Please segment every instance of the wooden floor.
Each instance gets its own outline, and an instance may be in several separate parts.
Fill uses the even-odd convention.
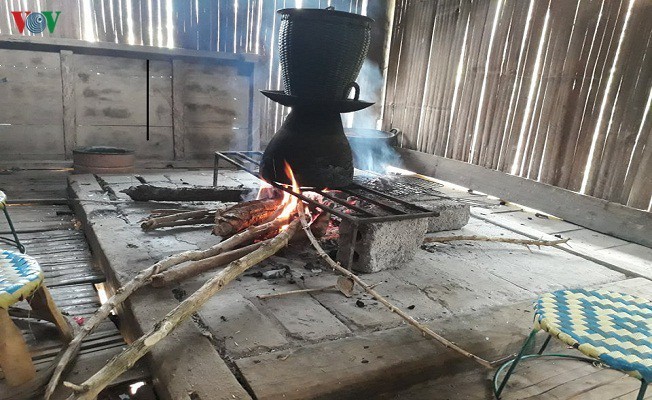
[[[549,358],[529,360],[520,364],[511,378],[501,398],[505,400],[532,400],[539,399],[562,400],[634,400],[640,387],[640,381],[617,371],[599,368],[582,362]],[[472,369],[467,372],[450,377],[444,377],[413,386],[404,391],[380,396],[379,400],[415,400],[426,399],[449,400],[486,400],[494,398],[491,389],[492,373],[477,369]],[[652,399],[652,395],[649,388],[644,399]]]
[[[79,227],[70,208],[65,204],[68,170],[29,170],[25,171],[0,171],[0,189],[7,194],[9,202],[8,210],[21,241],[25,245],[28,254],[36,258],[45,273],[45,284],[49,287],[56,304],[70,320],[82,322],[90,317],[101,304],[94,284],[105,281],[103,273],[93,265],[92,257],[83,232]],[[77,361],[68,378],[77,383],[96,371],[125,346],[125,341],[112,320],[105,320],[84,341]],[[28,344],[37,371],[47,368],[57,355],[62,345],[53,325],[32,319],[15,319]],[[143,365],[139,365],[121,378],[120,382],[147,379],[148,374]],[[7,236],[10,232],[3,216],[0,216],[0,236]],[[12,307],[15,315],[21,311],[28,312],[29,308],[24,301]],[[9,392],[0,378],[0,400]],[[68,394],[61,390],[54,398],[66,398]],[[11,249],[10,245],[0,242],[0,248]]]
[[[99,305],[93,284],[103,280],[102,273],[92,267],[91,258],[82,232],[75,229],[76,223],[68,207],[59,201],[65,197],[66,171],[18,171],[10,173],[0,173],[0,189],[5,190],[14,203],[10,210],[29,252],[39,259],[46,273],[46,280],[58,305],[71,316],[87,317]],[[629,278],[621,282],[625,285],[641,285],[641,296],[652,297],[652,293],[646,292],[652,277],[652,249],[601,234],[561,220],[534,212],[518,205],[508,204],[498,208],[472,207],[473,219],[486,221],[514,232],[535,238],[570,237],[571,241],[559,248],[623,273]],[[503,399],[580,399],[584,400],[635,399],[639,386],[639,381],[616,371],[601,369],[579,362],[550,359],[536,359],[521,364],[512,378]],[[490,374],[480,369],[470,369],[464,373],[436,378],[413,386],[405,390],[376,397],[382,399],[492,399]],[[78,383],[82,377],[97,368],[124,345],[115,326],[107,321],[85,341],[77,369],[83,370],[74,381]],[[38,367],[42,368],[55,356],[60,344],[53,338],[51,328],[32,323],[23,327]],[[478,193],[467,193],[454,188],[443,188],[442,192],[457,198],[466,198],[476,204],[494,204],[500,201]],[[132,377],[146,377],[146,372],[136,369]],[[7,230],[0,220],[0,233]],[[652,399],[652,387],[645,398]],[[0,400],[4,392],[0,380]],[[23,204],[24,200],[36,201],[29,204]]]

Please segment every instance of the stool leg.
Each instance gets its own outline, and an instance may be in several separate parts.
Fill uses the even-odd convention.
[[[72,329],[70,326],[67,319],[63,316],[53,300],[49,291],[43,283],[28,300],[31,308],[49,316],[48,320],[52,321],[58,329],[62,338],[67,342],[72,341],[73,333]]]
[[[550,334],[545,340],[542,346],[538,352],[537,354],[542,355],[550,341],[552,337]]]
[[[524,355],[529,344],[533,340],[535,336],[538,331],[533,329],[530,334],[524,343],[519,353],[515,359],[510,363],[512,363],[499,387],[495,392],[496,398],[500,399],[500,395],[505,387],[508,381],[516,366]]]
[[[20,331],[14,324],[10,318],[7,309],[0,308],[0,367],[3,370],[8,386],[17,386],[27,382],[34,378],[36,373],[27,345]]]
[[[645,380],[642,380],[641,383],[641,387],[638,393],[637,400],[643,400],[645,395],[646,390],[649,383]]]
[[[20,242],[15,229],[12,222],[8,212],[7,209],[6,205],[2,208],[8,224],[13,235],[15,243],[19,251],[24,254],[25,252],[25,248]]]

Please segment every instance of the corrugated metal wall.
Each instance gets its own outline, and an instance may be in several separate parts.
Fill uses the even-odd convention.
[[[403,146],[503,171],[641,209],[650,210],[652,190],[652,117],[649,112],[652,95],[652,0],[438,0],[397,0],[392,34],[383,121],[386,128],[397,127],[405,133]]]

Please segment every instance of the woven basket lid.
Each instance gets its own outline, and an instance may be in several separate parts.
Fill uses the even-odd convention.
[[[375,21],[373,19],[363,15],[330,9],[296,8],[287,8],[285,9],[276,10],[278,14],[290,16],[294,18],[299,18],[321,20],[328,19],[332,21],[340,20],[343,22],[355,22],[361,24],[371,24]]]

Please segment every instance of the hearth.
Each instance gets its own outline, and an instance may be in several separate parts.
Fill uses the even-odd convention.
[[[325,190],[307,187],[302,187],[302,193],[296,193],[286,186],[275,182],[269,182],[272,186],[299,198],[314,207],[341,219],[340,230],[340,244],[337,259],[349,268],[369,272],[373,272],[369,265],[367,254],[375,249],[366,236],[387,235],[379,227],[384,224],[402,229],[404,234],[400,237],[396,235],[382,239],[388,243],[394,243],[394,251],[400,250],[402,240],[407,236],[411,237],[408,251],[413,253],[426,233],[428,222],[431,218],[440,216],[438,211],[374,188],[368,183],[374,181],[369,178],[380,175],[358,170],[350,185],[336,190]],[[257,177],[263,153],[258,151],[219,151],[215,153],[213,185],[219,184],[218,174],[221,159],[232,165]],[[326,201],[321,202],[308,195],[313,192]],[[437,183],[432,183],[429,193],[434,196]],[[427,184],[423,182],[421,190],[428,190]],[[398,176],[395,181],[400,184]]]

